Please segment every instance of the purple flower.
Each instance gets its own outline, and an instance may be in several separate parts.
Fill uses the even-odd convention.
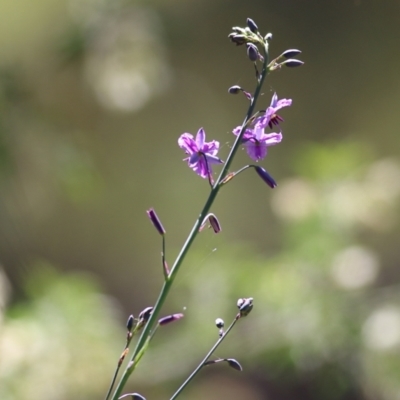
[[[206,178],[210,176],[212,172],[211,168],[211,164],[223,163],[223,161],[217,157],[217,155],[219,148],[219,142],[215,141],[205,142],[205,132],[203,128],[200,128],[194,140],[193,135],[187,133],[183,133],[178,140],[179,145],[186,153],[189,157],[185,158],[184,161],[188,161],[188,165],[199,175],[204,178]]]
[[[243,142],[246,146],[248,155],[254,160],[257,161],[262,160],[267,154],[267,147],[280,143],[282,139],[282,134],[273,132],[266,134],[264,130],[268,125],[271,129],[273,125],[278,125],[280,121],[283,121],[283,118],[276,114],[279,109],[291,105],[292,101],[291,99],[283,99],[279,100],[275,92],[272,98],[270,105],[262,116],[256,118],[253,123],[251,128],[247,128],[244,133],[242,139]],[[239,135],[241,127],[238,127],[233,130],[234,135]]]
[[[282,139],[282,133],[275,133],[265,134],[264,131],[265,126],[261,125],[260,123],[256,123],[253,129],[246,129],[243,135],[242,140],[246,147],[248,155],[254,160],[257,161],[262,160],[267,154],[267,147],[280,143]],[[241,127],[238,127],[233,130],[234,135],[239,135]]]

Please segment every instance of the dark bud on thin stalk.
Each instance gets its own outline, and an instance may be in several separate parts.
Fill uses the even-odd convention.
[[[226,360],[231,368],[232,368],[238,371],[242,371],[243,369],[239,362],[237,360],[233,359],[226,359]]]
[[[139,315],[139,321],[142,321],[147,322],[147,321],[150,317],[153,310],[153,307],[146,307]]]
[[[230,93],[231,94],[237,94],[241,91],[243,90],[240,86],[236,85],[232,86],[228,89],[229,94]]]
[[[242,298],[238,300],[237,305],[239,309],[240,315],[240,317],[243,317],[248,315],[251,311],[253,307],[253,298]]]
[[[259,166],[256,166],[254,167],[257,173],[265,183],[273,189],[273,188],[277,187],[277,183],[275,181],[271,176],[266,170]]]
[[[231,41],[237,45],[237,46],[242,45],[247,42],[246,36],[242,34],[232,33],[228,35],[228,39],[229,37]]]
[[[128,318],[126,326],[128,331],[130,332],[132,330],[134,321],[134,316],[132,315],[131,314]]]
[[[301,61],[296,59],[289,59],[285,61],[280,64],[291,68],[296,67],[302,66],[305,63]]]
[[[215,233],[219,233],[221,231],[221,227],[218,220],[214,214],[210,214],[209,219],[208,217],[209,222]]]
[[[128,398],[132,400],[146,400],[146,398],[141,395],[137,393],[128,393],[130,394],[125,394],[119,397],[119,399],[128,399]]]
[[[221,318],[217,318],[215,322],[216,327],[219,328],[219,329],[224,327],[224,322]]]
[[[158,322],[160,326],[162,326],[178,320],[182,318],[183,318],[184,314],[180,313],[176,313],[178,314],[174,314],[161,318]]]
[[[257,33],[258,32],[258,28],[256,24],[252,19],[248,18],[247,19],[247,25],[249,28],[253,33]]]
[[[256,46],[255,45],[251,43],[247,43],[247,54],[249,59],[253,62],[257,61],[257,60],[259,56],[258,50]]]
[[[289,59],[296,56],[301,53],[301,51],[296,49],[289,49],[285,51],[281,54],[281,57],[286,57],[284,58]]]
[[[148,210],[147,211],[148,216],[155,227],[160,234],[160,235],[164,235],[166,232],[163,226],[154,209],[152,208]]]

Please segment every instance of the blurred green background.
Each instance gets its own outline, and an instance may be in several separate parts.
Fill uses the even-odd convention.
[[[185,311],[184,319],[159,331],[128,388],[152,399],[168,399],[219,336],[213,320],[221,316],[228,324],[235,315],[238,297],[254,297],[255,307],[249,317],[240,322],[218,351],[216,356],[237,358],[245,369],[241,374],[221,364],[207,367],[181,397],[192,399],[309,400],[400,399],[400,313],[399,230],[400,162],[398,131],[400,126],[399,36],[400,0],[269,0],[157,0],[152,1],[114,0],[1,0],[0,7],[0,399],[103,399],[124,343],[126,317],[154,303],[162,282],[159,237],[144,212],[154,206],[167,230],[167,257],[171,264],[193,224],[208,193],[207,183],[186,167],[176,140],[183,131],[194,134],[203,125],[209,138],[221,141],[220,157],[225,158],[234,140],[230,130],[242,122],[247,106],[244,96],[228,96],[227,87],[237,84],[252,92],[255,72],[242,47],[236,47],[226,40],[232,26],[244,26],[247,16],[254,19],[263,33],[272,32],[271,54],[275,57],[288,48],[301,48],[304,68],[282,70],[268,76],[259,107],[267,107],[273,93],[293,100],[293,106],[282,111],[284,142],[271,149],[262,164],[280,184],[273,192],[249,170],[223,189],[214,207],[223,229],[219,236],[204,230],[179,274],[163,314]],[[236,170],[249,161],[243,150],[233,164]]]

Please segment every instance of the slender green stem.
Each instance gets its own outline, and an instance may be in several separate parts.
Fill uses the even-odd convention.
[[[178,396],[188,384],[197,374],[204,365],[212,355],[214,352],[222,342],[233,327],[236,323],[240,317],[239,313],[225,332],[214,345],[203,359],[196,368],[185,381],[178,389],[170,399],[171,400],[175,400]]]
[[[142,332],[130,361],[134,360],[137,355],[141,350],[145,343],[156,321],[160,311],[170,290],[174,280],[185,257],[197,235],[200,227],[205,217],[209,211],[221,187],[220,183],[227,173],[235,155],[240,146],[242,137],[244,133],[247,124],[252,115],[265,78],[268,73],[268,45],[265,43],[264,54],[264,60],[262,70],[258,80],[253,99],[251,101],[249,108],[242,124],[240,132],[236,139],[224,165],[215,183],[212,188],[207,200],[173,265],[169,275],[165,280],[151,315]],[[121,393],[127,381],[133,370],[127,366],[115,390],[112,400],[117,400]]]

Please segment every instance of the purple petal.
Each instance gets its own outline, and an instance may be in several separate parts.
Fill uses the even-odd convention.
[[[263,142],[248,141],[246,144],[247,153],[253,160],[258,161],[262,160],[267,154],[267,145]]]
[[[207,158],[207,162],[210,164],[219,164],[224,162],[219,158],[213,155],[209,154],[205,154],[206,158]]]
[[[204,151],[203,149],[205,138],[205,132],[203,128],[202,129],[201,127],[197,133],[196,138],[196,144],[199,151]]]
[[[292,99],[282,99],[278,101],[276,105],[275,110],[276,111],[284,107],[290,106],[292,103]]]
[[[260,142],[266,143],[265,144],[266,146],[270,146],[275,145],[281,142],[282,140],[282,134],[273,132],[274,133],[267,134],[263,134],[261,138],[260,137]]]
[[[189,154],[193,154],[192,153],[197,151],[197,147],[192,135],[188,133],[184,133],[179,137],[178,141],[178,145]]]
[[[271,108],[275,108],[276,106],[276,102],[277,104],[278,97],[276,93],[276,91],[272,97],[270,105]]]

